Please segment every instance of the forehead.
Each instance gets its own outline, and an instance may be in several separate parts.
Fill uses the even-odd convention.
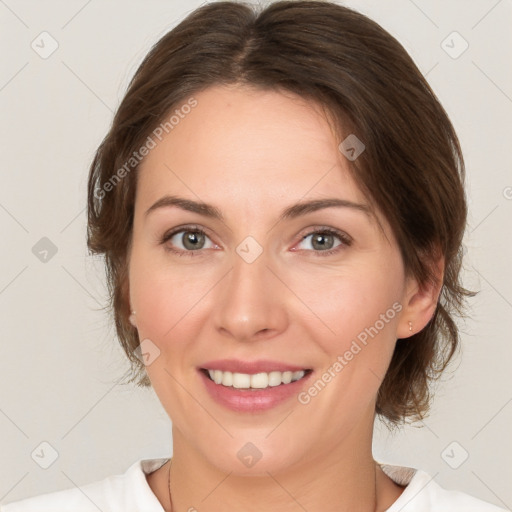
[[[318,105],[295,95],[238,86],[215,86],[194,95],[195,107],[181,110],[178,104],[172,112],[180,111],[173,117],[174,123],[164,130],[160,140],[153,136],[156,145],[145,158],[139,168],[138,194],[156,200],[166,187],[175,192],[188,192],[202,197],[207,195],[210,202],[224,203],[227,197],[234,202],[238,196],[245,202],[257,202],[263,195],[268,199],[287,198],[297,200],[303,197],[317,198],[334,193],[353,200],[365,200],[348,171],[348,162],[338,149],[338,143]],[[190,104],[190,98],[186,98],[181,105]]]

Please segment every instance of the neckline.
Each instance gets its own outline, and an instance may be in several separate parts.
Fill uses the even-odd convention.
[[[384,463],[375,461],[386,475],[396,484],[403,487],[403,491],[400,495],[385,511],[393,512],[406,503],[411,499],[407,490],[413,479],[420,477],[422,472],[415,468]],[[159,512],[164,512],[162,505],[152,490],[146,477],[151,473],[159,469],[169,461],[171,457],[162,457],[151,459],[141,459],[135,463],[143,476],[143,484],[146,490],[158,503],[160,507]]]
[[[406,466],[402,466],[378,462],[376,461],[384,473],[396,483],[401,486],[405,486],[408,485],[418,470],[419,469]],[[162,458],[146,459],[142,459],[139,461],[142,470],[145,475],[147,475],[159,469],[169,461],[171,457],[160,457]]]

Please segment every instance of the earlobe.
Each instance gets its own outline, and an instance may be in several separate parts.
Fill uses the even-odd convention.
[[[131,311],[131,313],[129,317],[129,320],[132,325],[132,326],[136,327],[137,326],[136,321],[136,313],[135,311]]]

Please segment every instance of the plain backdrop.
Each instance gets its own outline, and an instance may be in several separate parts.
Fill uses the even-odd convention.
[[[1,143],[0,225],[1,229],[0,343],[0,503],[85,484],[123,471],[138,458],[168,457],[171,453],[171,423],[153,391],[115,384],[128,368],[107,315],[102,310],[107,298],[102,260],[87,255],[85,206],[87,173],[94,151],[104,136],[133,73],[152,44],[204,1],[156,0],[147,1],[99,0],[36,1],[0,0],[0,25],[2,60],[0,71]],[[376,20],[405,46],[445,107],[460,137],[468,171],[469,225],[465,240],[467,251],[465,285],[481,292],[472,301],[471,319],[461,324],[463,351],[439,385],[429,418],[390,436],[381,424],[376,424],[374,454],[378,461],[423,468],[443,487],[459,489],[506,508],[512,507],[512,433],[511,339],[512,317],[511,228],[512,212],[511,135],[512,103],[511,34],[512,5],[509,0],[454,0],[433,2],[425,0],[356,0],[344,2]],[[45,470],[36,454],[43,453],[56,459]]]

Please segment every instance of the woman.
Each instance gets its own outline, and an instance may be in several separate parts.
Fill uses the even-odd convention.
[[[401,45],[378,25],[355,11],[327,2],[275,2],[258,13],[240,3],[224,2],[203,5],[157,43],[140,66],[93,161],[89,178],[88,245],[92,252],[105,255],[117,333],[140,385],[153,387],[173,424],[173,458],[138,461],[125,473],[82,487],[43,495],[2,507],[3,512],[53,510],[93,511],[286,511],[497,511],[502,509],[464,493],[444,490],[424,471],[376,463],[372,455],[372,434],[376,414],[392,428],[409,419],[422,419],[429,409],[429,383],[442,372],[459,345],[455,316],[471,293],[462,287],[459,275],[466,215],[463,159],[454,129],[428,84]]]

